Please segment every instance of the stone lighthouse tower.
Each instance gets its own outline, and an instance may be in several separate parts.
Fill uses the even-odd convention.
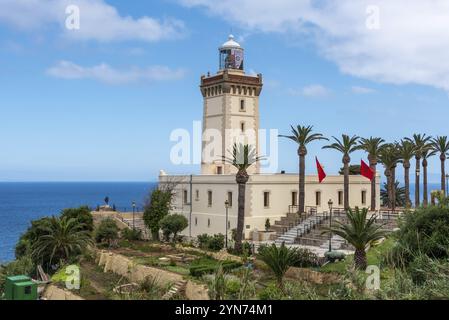
[[[244,50],[231,34],[228,40],[219,49],[219,71],[214,75],[201,76],[201,86],[200,86],[204,101],[203,110],[203,131],[201,172],[208,175],[219,174],[232,174],[236,172],[234,168],[222,161],[222,156],[229,157],[234,143],[241,143],[253,145],[259,153],[258,137],[259,121],[259,98],[262,88],[262,75],[253,76],[245,74],[244,67]],[[259,166],[256,164],[250,168],[248,173],[252,174],[259,173]]]

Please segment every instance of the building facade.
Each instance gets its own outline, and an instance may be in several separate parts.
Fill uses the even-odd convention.
[[[262,75],[246,75],[244,71],[244,50],[231,36],[219,49],[220,64],[218,74],[202,76],[200,88],[203,98],[203,128],[201,174],[181,176],[168,175],[162,170],[159,179],[160,186],[170,184],[175,186],[175,195],[172,205],[172,212],[185,215],[189,221],[189,226],[182,234],[194,237],[204,233],[213,234],[229,232],[237,226],[237,206],[238,188],[235,178],[236,169],[223,161],[223,156],[230,156],[233,144],[241,142],[252,145],[259,151],[259,98],[262,91]],[[298,196],[298,174],[261,174],[259,165],[253,165],[248,172],[250,176],[246,189],[245,218],[245,236],[249,237],[253,230],[263,230],[267,219],[273,224],[297,206]],[[328,211],[328,200],[332,200],[335,207],[343,208],[343,176],[329,176],[320,184],[316,175],[307,175],[306,180],[305,195],[306,207],[314,207],[319,212]],[[362,176],[350,176],[349,201],[351,207],[369,207],[371,195],[370,181]],[[380,176],[376,178],[376,203],[380,204]],[[224,207],[226,200],[229,204],[228,208]]]

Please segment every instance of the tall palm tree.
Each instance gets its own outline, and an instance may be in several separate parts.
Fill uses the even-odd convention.
[[[237,232],[235,238],[235,250],[240,253],[242,250],[242,240],[244,227],[246,188],[246,184],[249,180],[249,176],[246,170],[263,158],[258,156],[256,150],[253,146],[246,144],[234,144],[231,153],[231,157],[223,156],[223,160],[233,166],[237,169],[236,177],[236,181],[238,185],[238,209]]]
[[[360,149],[368,153],[368,157],[369,163],[371,169],[374,173],[374,177],[371,181],[371,210],[374,211],[376,210],[376,168],[378,160],[379,152],[385,141],[381,138],[377,137],[371,137],[369,138],[361,138]]]
[[[305,212],[305,158],[307,154],[307,145],[313,141],[318,140],[329,140],[320,133],[312,133],[313,129],[313,126],[302,126],[298,125],[295,129],[292,125],[291,128],[292,135],[290,136],[280,135],[280,137],[284,137],[292,140],[298,144],[298,148],[297,152],[299,159],[299,181],[298,204],[298,212],[301,213]]]
[[[326,228],[326,232],[331,232],[341,237],[354,246],[355,250],[354,259],[356,268],[360,270],[365,270],[367,266],[366,247],[372,243],[384,237],[387,233],[382,229],[382,225],[375,224],[376,218],[373,214],[368,220],[367,218],[368,208],[359,209],[357,206],[354,211],[350,209],[348,210],[347,215],[348,223],[344,225],[341,221],[336,221],[336,226],[331,228]]]
[[[379,160],[383,165],[385,170],[384,173],[387,179],[387,190],[389,201],[389,207],[394,211],[396,203],[395,197],[396,193],[395,188],[395,169],[399,160],[399,156],[397,146],[398,145],[391,143],[384,145],[381,149],[379,155]]]
[[[410,161],[415,154],[415,145],[411,142],[407,140],[402,139],[398,145],[398,150],[400,159],[403,165],[404,171],[405,196],[406,207],[409,208],[411,207],[410,192],[409,169],[410,171]]]
[[[344,209],[347,210],[349,209],[349,172],[350,154],[355,151],[359,149],[358,140],[359,142],[359,137],[354,135],[355,136],[350,137],[344,134],[342,136],[342,140],[337,139],[339,138],[333,137],[335,142],[329,145],[323,147],[323,149],[333,149],[338,151],[343,154],[342,161],[344,168]]]
[[[428,203],[428,184],[427,180],[428,176],[427,171],[428,163],[427,159],[432,156],[436,155],[436,151],[432,150],[432,148],[431,144],[427,144],[424,148],[422,153],[422,157],[423,177],[423,207],[427,207]]]
[[[55,258],[60,260],[57,262],[66,262],[71,258],[82,252],[87,246],[92,244],[93,240],[90,232],[85,230],[83,225],[73,218],[70,219],[66,218],[51,217],[53,218],[49,218],[49,224],[45,228],[45,234],[39,237],[36,242],[32,246],[32,255],[35,261],[39,261],[45,265],[50,266],[55,262]]]
[[[447,136],[437,136],[437,137],[433,139],[431,144],[434,152],[439,153],[440,157],[441,167],[441,190],[442,190],[444,194],[446,194],[445,175],[445,161],[447,156],[449,152],[449,141]]]
[[[426,136],[425,134],[414,134],[412,138],[404,138],[407,140],[413,143],[414,143],[415,149],[415,159],[416,163],[415,178],[415,206],[416,208],[420,206],[420,161],[422,157],[422,153],[427,145],[428,145],[431,138],[430,136]]]

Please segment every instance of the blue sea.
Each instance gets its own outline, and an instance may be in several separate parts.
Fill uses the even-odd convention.
[[[145,183],[138,182],[102,183],[20,183],[0,182],[0,262],[7,262],[14,259],[14,247],[19,237],[27,228],[31,221],[45,216],[58,215],[62,209],[86,205],[93,208],[104,204],[103,200],[107,195],[110,199],[109,205],[115,204],[117,210],[132,211],[132,202],[135,201],[138,207],[142,207],[146,196],[157,184],[149,182]]]

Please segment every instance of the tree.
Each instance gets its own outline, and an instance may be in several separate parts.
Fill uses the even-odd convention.
[[[305,158],[307,154],[307,145],[312,142],[316,140],[329,140],[319,133],[313,133],[313,126],[302,126],[298,125],[295,129],[292,125],[291,128],[292,135],[290,136],[280,135],[280,137],[284,137],[289,139],[297,143],[298,147],[297,153],[299,158],[299,178],[298,207],[298,212],[301,213],[305,212]]]
[[[349,175],[360,175],[361,170],[361,166],[359,165],[349,165]],[[339,173],[340,175],[344,175],[344,167],[342,167],[341,169],[340,167]]]
[[[361,138],[360,149],[368,153],[368,158],[370,167],[374,174],[374,176],[371,182],[371,210],[374,211],[376,210],[376,170],[379,154],[380,151],[385,141],[381,138],[375,137],[368,138]]]
[[[81,206],[83,207],[64,209],[61,213],[61,218],[72,219],[72,218],[76,220],[79,224],[83,225],[85,230],[88,231],[93,231],[94,227],[93,217],[90,210],[87,206]]]
[[[412,138],[405,138],[405,140],[407,140],[413,143],[415,147],[415,159],[416,163],[415,180],[415,206],[416,208],[420,206],[420,177],[419,179],[420,173],[420,161],[422,157],[422,153],[429,143],[431,137],[427,136],[424,134],[414,134]]]
[[[98,243],[107,243],[109,247],[110,246],[114,240],[118,239],[119,233],[119,229],[116,223],[113,219],[108,217],[100,222],[100,223],[95,231],[95,241]]]
[[[427,144],[423,150],[422,155],[423,176],[423,206],[427,208],[428,202],[428,176],[427,172],[428,162],[428,158],[435,155],[437,153],[436,152],[432,150],[431,144]]]
[[[446,177],[445,170],[445,164],[446,158],[449,152],[449,141],[447,136],[437,136],[437,137],[433,139],[431,144],[432,148],[435,153],[439,153],[439,156],[441,164],[441,190],[442,190],[444,194],[446,194],[445,175]]]
[[[333,137],[335,142],[329,145],[323,147],[323,149],[333,149],[338,151],[343,154],[342,161],[344,168],[344,209],[347,210],[349,209],[349,172],[350,154],[355,151],[359,149],[358,143],[359,137],[355,136],[350,137],[344,134],[342,136],[342,140],[337,139],[339,138]]]
[[[283,242],[279,248],[274,244],[268,246],[264,245],[259,248],[259,256],[262,261],[267,264],[274,274],[276,278],[277,284],[280,290],[284,290],[283,278],[288,269],[298,263],[299,257],[298,253],[296,248],[287,248]]]
[[[57,260],[62,263],[68,262],[72,258],[80,254],[89,245],[93,243],[90,232],[86,231],[84,226],[79,224],[75,219],[71,219],[52,217],[49,220],[49,225],[44,227],[45,234],[39,237],[31,246],[33,260],[39,261],[44,265],[51,266]]]
[[[188,227],[188,221],[186,217],[182,215],[178,214],[173,214],[165,216],[160,222],[160,225],[166,240],[168,241],[170,237],[171,234],[173,234],[173,241],[176,241],[177,235],[177,234],[183,230]]]
[[[265,231],[268,232],[270,231],[271,225],[270,220],[268,217],[265,222]]]
[[[367,266],[366,250],[367,246],[380,239],[386,236],[386,232],[380,228],[383,226],[375,223],[376,217],[374,214],[368,220],[367,218],[368,208],[359,209],[357,206],[355,210],[349,209],[347,215],[348,223],[346,224],[335,220],[336,226],[331,228],[326,228],[325,234],[331,232],[341,237],[354,246],[355,250],[354,259],[356,268],[360,270],[365,270]]]
[[[395,188],[395,169],[400,159],[398,149],[396,144],[389,143],[384,145],[381,150],[379,154],[379,161],[384,165],[385,171],[385,175],[387,179],[387,189],[390,208],[395,211],[396,202],[395,197],[396,193]]]
[[[229,163],[237,169],[236,180],[238,187],[238,209],[237,232],[235,242],[235,250],[238,254],[242,252],[242,240],[244,228],[245,207],[246,191],[246,184],[249,180],[249,176],[246,170],[263,158],[259,157],[254,147],[246,144],[234,144],[230,157],[223,156],[223,161]]]
[[[143,216],[145,224],[150,230],[152,234],[152,238],[155,240],[159,240],[160,221],[169,214],[170,206],[172,199],[172,191],[156,189],[153,190],[149,199],[146,203],[144,209],[144,216]]]
[[[15,252],[16,259],[20,259],[22,257],[27,255],[31,255],[31,246],[42,236],[46,234],[48,229],[50,225],[50,217],[45,217],[37,220],[31,221],[31,226],[27,230],[27,231],[23,233],[19,239],[16,245]]]
[[[394,182],[395,187],[394,188],[395,194],[394,198],[396,202],[396,206],[401,207],[405,207],[406,205],[406,196],[405,187],[400,187],[399,185],[399,181]],[[389,207],[391,207],[390,198],[387,183],[384,183],[382,188],[380,192],[380,196],[382,204],[383,205]]]
[[[415,145],[411,142],[407,140],[402,139],[398,145],[398,151],[400,159],[403,165],[404,171],[405,196],[405,205],[407,208],[411,208],[410,191],[409,171],[410,169],[410,161],[413,157],[415,153]]]

